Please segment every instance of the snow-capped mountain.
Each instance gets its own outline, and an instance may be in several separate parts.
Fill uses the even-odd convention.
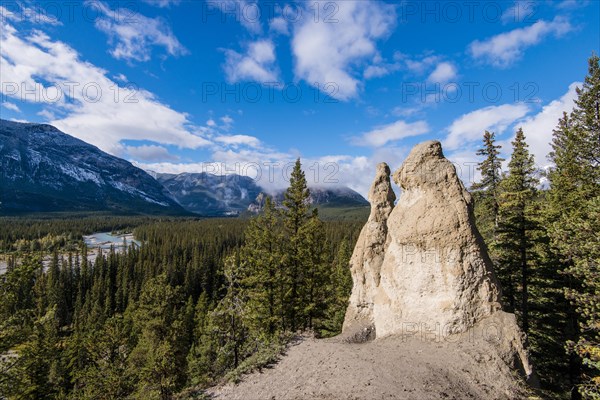
[[[262,190],[251,178],[238,175],[229,175],[219,176],[207,173],[183,173],[177,175],[154,173],[156,180],[164,186],[179,203],[182,207],[191,212],[203,215],[235,215],[246,210]]]
[[[13,122],[0,119],[0,214],[26,212],[73,211],[110,211],[124,213],[142,213],[181,214],[187,212],[208,216],[238,215],[248,210],[256,212],[260,210],[265,191],[251,178],[238,175],[219,176],[206,173],[184,173],[176,175],[147,172],[122,159],[110,155],[87,143],[61,132],[51,125]],[[313,206],[346,207],[364,206],[369,204],[359,193],[345,187],[312,187],[309,201]],[[275,202],[281,205],[284,196],[282,191],[273,195]]]
[[[166,188],[182,207],[191,212],[204,215],[237,215],[247,210],[256,213],[262,209],[266,195],[266,190],[262,188],[251,178],[238,175],[219,176],[207,173],[184,173],[176,175],[170,174],[150,173]],[[340,207],[359,207],[370,205],[360,194],[346,187],[310,187],[311,194],[308,203],[315,206]],[[276,204],[282,205],[284,197],[284,191],[279,191],[272,196]]]
[[[68,135],[49,125],[41,124],[12,122],[0,119],[0,213],[48,211],[108,211],[133,213],[183,213],[184,211],[162,186],[146,172],[119,158],[110,155],[87,143]]]

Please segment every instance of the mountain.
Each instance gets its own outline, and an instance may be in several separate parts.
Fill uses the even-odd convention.
[[[224,215],[236,215],[246,210],[251,203],[263,190],[249,177],[237,175],[231,175],[219,176],[207,173],[184,173],[176,175],[155,173],[154,178],[164,186],[183,208],[191,212],[207,216]]]
[[[141,213],[180,214],[185,212],[161,185],[147,173],[126,161],[108,154],[91,145],[64,133],[52,126],[43,124],[13,122],[0,119],[0,213],[71,211],[106,211],[128,213]]]
[[[107,211],[123,213],[140,213],[179,214],[189,212],[205,216],[238,215],[248,211],[257,212],[261,209],[266,190],[249,177],[234,175],[219,176],[207,173],[197,173],[167,174],[146,172],[126,161],[103,152],[95,147],[60,131],[51,125],[13,122],[0,119],[0,163],[2,170],[0,177],[0,213],[72,211]],[[310,204],[331,209],[337,211],[367,206],[368,202],[358,193],[346,187],[311,187]],[[278,191],[273,196],[277,204],[282,204],[285,191]]]
[[[309,204],[317,206],[328,207],[364,207],[369,206],[369,202],[361,195],[357,192],[347,187],[341,186],[323,187],[315,186],[310,188]],[[282,191],[275,196],[276,201],[283,201],[284,197],[284,192]]]
[[[183,207],[188,211],[207,216],[224,215],[238,215],[246,211],[257,213],[262,209],[267,190],[261,187],[251,178],[238,175],[219,176],[207,173],[194,173],[170,174],[152,173],[156,180],[162,184],[178,202]],[[330,188],[318,187],[311,187],[310,205],[334,208],[351,208],[368,206],[368,201],[355,191],[346,187],[334,187]],[[277,191],[273,196],[275,203],[281,205],[284,199],[284,191]]]

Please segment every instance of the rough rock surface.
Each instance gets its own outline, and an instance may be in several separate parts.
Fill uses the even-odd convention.
[[[463,332],[480,320],[500,309],[500,291],[487,254],[475,225],[472,209],[472,199],[460,180],[452,163],[443,156],[441,145],[438,141],[429,141],[416,145],[399,170],[394,173],[394,181],[404,190],[399,201],[387,221],[389,242],[381,269],[381,279],[374,301],[373,315],[377,337],[398,333],[414,325],[439,326],[451,332]]]
[[[367,222],[361,231],[351,259],[351,271],[353,278],[354,286],[345,317],[344,331],[351,341],[362,341],[373,338],[373,301],[380,282],[380,272],[388,242],[387,220],[393,208],[396,197],[391,186],[390,177],[390,170],[387,164],[381,162],[377,167],[376,177],[370,189],[368,198],[371,204],[371,212]]]
[[[379,165],[370,196],[372,213],[357,243],[351,262],[354,285],[344,325],[344,338],[354,342],[393,335],[406,335],[424,332],[441,331],[445,335],[463,333],[493,315],[504,322],[502,340],[498,341],[497,352],[503,354],[502,358],[530,377],[532,371],[523,344],[523,337],[514,318],[505,313],[497,314],[501,309],[500,289],[484,244],[475,224],[472,206],[472,198],[460,180],[452,163],[444,157],[440,142],[428,141],[415,146],[401,167],[393,174],[393,179],[403,191],[397,204],[393,206],[394,197],[389,180],[389,169]]]

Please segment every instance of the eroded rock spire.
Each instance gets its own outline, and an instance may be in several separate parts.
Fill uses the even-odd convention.
[[[527,378],[533,376],[524,345],[524,336],[520,330],[513,315],[501,311],[500,288],[485,246],[475,224],[472,199],[456,172],[454,165],[444,157],[440,142],[428,141],[415,146],[401,167],[393,174],[394,182],[403,189],[397,205],[391,185],[389,167],[385,164],[378,164],[376,177],[369,194],[371,214],[359,237],[351,261],[351,268],[354,285],[346,315],[343,332],[346,340],[361,341],[392,335],[420,334],[426,336],[435,331],[437,339],[465,332],[488,332],[490,327],[495,333],[495,349],[506,363],[521,370]]]
[[[387,245],[387,220],[394,207],[396,197],[391,185],[390,176],[390,167],[384,163],[380,163],[377,167],[376,175],[368,196],[371,206],[371,212],[368,220],[360,234],[350,262],[354,285],[349,306],[347,310],[344,325],[344,334],[363,336],[362,340],[374,337],[373,322],[373,304],[375,293],[380,281],[380,271]],[[357,336],[356,340],[361,340]]]

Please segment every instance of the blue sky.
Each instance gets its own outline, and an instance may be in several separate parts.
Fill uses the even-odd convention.
[[[539,166],[545,166],[552,130],[563,111],[571,110],[576,87],[586,74],[588,57],[600,48],[600,1],[377,2],[363,1],[286,2],[151,0],[127,1],[42,1],[0,1],[2,31],[0,35],[1,117],[20,121],[47,122],[110,153],[127,159],[146,169],[163,172],[191,172],[242,173],[256,178],[266,187],[283,186],[288,163],[301,156],[311,184],[346,184],[366,195],[377,162],[385,161],[396,169],[414,144],[427,139],[438,139],[466,182],[472,180],[475,157],[484,129],[494,130],[507,155],[514,130],[522,125]]]

